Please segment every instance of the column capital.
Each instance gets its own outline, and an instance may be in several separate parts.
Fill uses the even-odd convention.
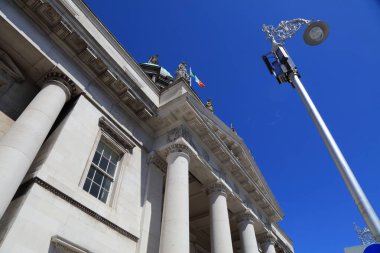
[[[76,89],[76,87],[73,81],[66,75],[60,72],[53,72],[55,71],[47,73],[43,79],[43,87],[44,87],[49,84],[53,83],[59,86],[64,90],[66,94],[67,100],[69,100],[74,93],[75,95]]]
[[[251,214],[249,210],[245,210],[247,211],[242,212],[238,214],[237,213],[236,220],[238,224],[241,224],[248,223],[254,225],[254,224],[256,220],[255,216],[252,214]]]
[[[222,182],[216,181],[218,182],[215,182],[210,184],[206,187],[206,191],[207,195],[209,195],[215,193],[222,195],[224,195],[226,198],[228,194],[228,189],[226,188]]]
[[[269,244],[273,245],[275,244],[277,240],[275,236],[274,236],[272,232],[265,232],[267,233],[263,233],[258,236],[258,241],[263,244]]]
[[[190,149],[187,145],[178,143],[174,143],[166,148],[165,153],[166,157],[173,153],[183,153],[187,155],[190,159],[191,154],[191,150]]]
[[[166,172],[167,166],[167,162],[158,155],[157,152],[154,151],[150,153],[148,159],[148,164],[152,164],[162,171],[162,172]]]

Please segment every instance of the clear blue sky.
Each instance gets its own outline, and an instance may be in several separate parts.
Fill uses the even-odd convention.
[[[109,1],[85,0],[95,13],[138,62],[146,62],[150,54],[159,54],[159,62],[174,74],[178,64],[184,59],[207,87],[203,89],[194,87],[201,99],[213,98],[215,113],[227,124],[232,123],[251,150],[264,176],[285,213],[284,220],[279,223],[293,240],[296,253],[328,253],[343,252],[343,248],[359,244],[353,225],[354,221],[363,227],[363,221],[316,129],[295,90],[286,84],[280,86],[268,72],[260,56],[270,50],[270,44],[260,30],[263,23],[277,25],[280,20],[299,18],[311,18],[326,20],[330,26],[330,37],[321,46],[311,47],[303,43],[301,32],[285,44],[298,67],[305,85],[375,209],[380,215],[380,134],[380,84],[379,80],[380,68],[380,0],[321,0],[317,1],[293,0],[256,1],[248,0],[231,1],[227,0],[214,1],[196,0],[189,1],[167,0]]]

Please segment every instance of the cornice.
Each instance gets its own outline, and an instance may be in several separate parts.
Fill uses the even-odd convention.
[[[114,140],[117,145],[121,145],[123,149],[127,150],[131,153],[134,147],[136,146],[132,140],[118,128],[109,121],[103,116],[99,119],[99,120],[98,124],[101,130],[107,134]]]
[[[91,22],[113,47],[114,49],[128,61],[133,68],[144,80],[157,95],[159,95],[159,90],[158,88],[145,73],[141,68],[139,63],[135,61],[135,60],[121,44],[109,31],[99,18],[98,19],[88,6],[83,0],[72,0],[81,11],[86,14],[86,16]]]
[[[127,74],[125,69],[122,69],[91,35],[87,34],[85,29],[81,25],[75,18],[70,18],[71,13],[64,8],[68,7],[58,1],[40,0],[14,0],[43,30],[51,36],[51,38],[69,54],[74,56],[91,76],[96,76],[96,81],[105,89],[109,90],[112,94],[118,98],[120,102],[130,108],[140,119],[144,121],[152,117],[156,114],[157,108],[147,95],[142,91],[137,83]],[[147,77],[133,60],[134,70]],[[145,83],[151,85],[149,79],[145,79]],[[124,58],[127,54],[131,60],[131,58],[124,50]]]

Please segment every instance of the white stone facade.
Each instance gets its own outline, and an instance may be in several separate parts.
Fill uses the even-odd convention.
[[[177,78],[166,88],[158,87],[154,82],[101,24],[81,0],[2,0],[0,7],[0,253],[110,252],[153,253],[205,253],[259,253],[293,253],[292,242],[276,223],[282,219],[283,213],[248,149],[240,137],[204,106],[185,79]]]

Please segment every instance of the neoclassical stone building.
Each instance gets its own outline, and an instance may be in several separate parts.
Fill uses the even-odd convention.
[[[0,0],[0,253],[55,253],[59,252],[130,253],[230,253],[234,252],[255,253],[293,253],[292,242],[276,223],[283,218],[283,213],[243,140],[213,113],[211,103],[204,105],[190,86],[184,64],[180,65],[174,76],[159,65],[155,55],[147,63],[138,64],[123,48],[81,0]]]

